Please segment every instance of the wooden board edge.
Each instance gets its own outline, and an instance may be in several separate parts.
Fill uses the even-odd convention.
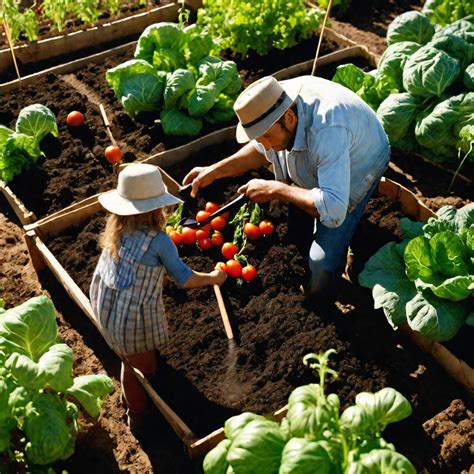
[[[26,225],[36,221],[36,217],[34,213],[28,210],[18,197],[13,192],[10,187],[6,185],[3,181],[0,181],[0,190],[9,204],[13,211],[20,221],[22,225]]]

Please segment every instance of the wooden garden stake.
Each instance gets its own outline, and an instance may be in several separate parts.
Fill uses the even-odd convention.
[[[317,61],[319,56],[319,53],[322,42],[323,37],[326,23],[327,23],[332,6],[333,0],[329,0],[328,6],[326,12],[323,23],[322,25],[320,34],[318,44],[314,61],[312,70],[311,75],[314,76],[316,72]]]
[[[100,102],[99,107],[104,124],[106,128],[106,130],[111,142],[112,142],[113,146],[118,147],[118,145],[111,131],[110,127],[110,123],[107,116],[105,109],[102,103],[101,104]],[[119,165],[122,163],[122,159],[118,162],[113,164],[113,169],[115,174],[118,174],[119,169]]]
[[[220,288],[218,285],[213,285],[217,300],[219,308],[223,322],[226,334],[229,340],[234,338],[232,329],[227,312]]]
[[[15,68],[18,78],[21,82],[21,77],[19,71],[13,46],[11,39],[10,31],[5,16],[3,18],[3,26],[7,40],[11,53]]]

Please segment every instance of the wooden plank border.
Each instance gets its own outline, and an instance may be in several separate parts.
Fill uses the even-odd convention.
[[[145,12],[122,18],[90,28],[14,47],[15,56],[24,64],[40,61],[64,55],[117,40],[135,34],[139,34],[150,24],[163,21],[176,21],[180,6],[176,3],[154,8]],[[10,49],[2,49],[0,53],[0,74],[13,65]]]

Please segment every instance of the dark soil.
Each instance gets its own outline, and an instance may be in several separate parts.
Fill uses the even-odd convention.
[[[39,219],[99,192],[109,189],[115,185],[115,177],[103,154],[110,142],[101,118],[98,105],[103,101],[108,111],[108,116],[112,123],[112,132],[124,154],[124,161],[128,162],[147,157],[151,154],[189,142],[197,137],[169,137],[164,135],[160,126],[154,123],[157,114],[142,114],[135,123],[125,112],[105,80],[105,70],[128,59],[127,54],[109,59],[100,65],[90,64],[74,75],[56,76],[51,74],[39,80],[36,84],[15,90],[0,96],[0,123],[14,128],[14,124],[21,109],[33,103],[40,103],[48,106],[56,115],[59,128],[59,139],[49,136],[42,142],[42,148],[46,156],[28,171],[14,179],[9,185],[28,210],[32,211]],[[288,52],[274,50],[266,59],[250,57],[242,61],[242,75],[250,81],[294,63],[293,58],[297,61],[312,58],[315,45],[314,40],[308,40],[300,52],[297,47]],[[86,126],[76,130],[66,126],[66,115],[73,110],[78,110],[85,114]],[[331,78],[336,65],[320,67],[318,75]],[[221,128],[230,123],[219,126],[205,125],[200,137]],[[326,42],[323,53],[334,51],[338,45]],[[367,66],[366,60],[359,60],[359,65]]]
[[[286,223],[286,207],[278,202],[266,207],[266,215],[276,223],[277,232],[249,247],[249,259],[257,267],[260,277],[253,283],[240,286],[230,277],[222,287],[236,336],[236,345],[229,344],[225,336],[212,289],[204,288],[187,291],[177,288],[172,281],[165,290],[165,304],[173,338],[169,346],[161,351],[161,361],[157,379],[153,382],[158,392],[183,418],[197,435],[202,436],[219,427],[228,416],[246,410],[267,413],[282,407],[292,389],[299,385],[313,381],[314,377],[300,362],[305,354],[334,348],[339,352],[332,363],[341,376],[330,384],[330,391],[338,393],[344,407],[353,402],[356,394],[361,391],[374,391],[386,386],[394,386],[412,402],[414,413],[410,418],[387,429],[386,437],[415,464],[419,472],[448,472],[440,460],[439,445],[424,433],[422,424],[445,408],[454,398],[465,398],[462,392],[436,364],[413,346],[402,334],[392,331],[381,311],[374,311],[370,292],[341,279],[338,285],[336,306],[314,305],[308,303],[298,289],[302,281],[305,267],[302,246],[294,246],[295,240]],[[97,237],[103,227],[103,216],[95,215],[79,228],[69,230],[49,243],[48,247],[86,293],[99,253],[96,243]],[[357,267],[386,242],[400,237],[399,220],[402,215],[398,207],[382,198],[374,198],[370,202],[352,245]],[[182,257],[196,270],[209,271],[220,258],[217,251],[202,254],[191,248],[181,248]],[[233,196],[239,182],[251,176],[239,179],[229,179],[213,185],[202,193],[201,202],[210,197],[225,202]],[[217,149],[207,150],[194,157],[193,164],[201,164],[232,152],[232,147],[218,153]],[[176,166],[171,173],[180,178],[187,170],[184,166]],[[306,222],[301,222],[300,234],[304,232]],[[438,387],[435,398],[431,387]],[[461,468],[468,468],[467,464],[457,464]]]

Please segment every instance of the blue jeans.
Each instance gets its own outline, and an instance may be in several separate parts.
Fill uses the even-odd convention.
[[[333,288],[337,272],[347,254],[347,250],[359,222],[364,212],[365,207],[373,193],[377,188],[381,178],[377,178],[374,183],[360,203],[347,215],[344,221],[339,227],[331,228],[325,226],[318,222],[316,231],[313,235],[313,241],[309,250],[308,265],[310,273],[309,280],[306,285],[305,293],[309,295],[317,295],[329,291]]]

